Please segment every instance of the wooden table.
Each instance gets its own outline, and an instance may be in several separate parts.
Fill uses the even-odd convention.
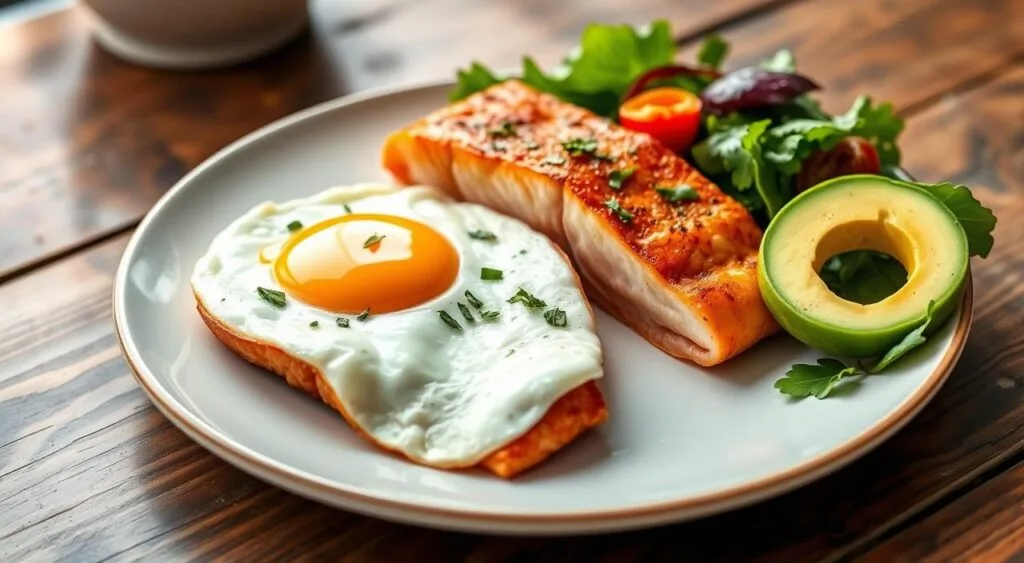
[[[217,72],[161,72],[124,64],[91,44],[83,12],[65,10],[0,28],[0,360],[0,560],[323,559],[405,561],[611,561],[771,560],[775,561],[1013,559],[1024,557],[1024,186],[1024,3],[1019,0],[660,0],[552,2],[547,0],[368,0],[361,2],[313,2],[314,24],[309,34],[261,61]],[[443,533],[387,523],[328,508],[264,484],[232,468],[188,439],[155,410],[134,382],[117,348],[110,318],[111,279],[125,242],[145,212],[182,175],[219,148],[249,131],[314,103],[367,87],[450,74],[473,57],[495,66],[513,66],[524,51],[550,64],[569,48],[587,21],[645,22],[658,16],[672,20],[684,56],[691,55],[697,37],[713,30],[734,42],[732,65],[751,63],[781,47],[793,48],[802,70],[825,85],[825,107],[839,111],[860,92],[893,102],[909,123],[903,139],[906,167],[921,180],[965,182],[1000,218],[994,253],[974,266],[976,309],[974,328],[959,366],[936,399],[905,430],[850,467],[788,495],[750,508],[678,526],[592,538],[517,539]]]

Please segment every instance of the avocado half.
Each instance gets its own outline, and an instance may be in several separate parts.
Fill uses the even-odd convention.
[[[765,303],[781,326],[798,340],[829,354],[851,358],[874,358],[882,355],[923,322],[929,302],[934,301],[932,328],[940,326],[955,310],[967,284],[969,263],[967,238],[955,215],[941,202],[919,186],[879,176],[853,175],[826,181],[796,196],[774,217],[761,242],[758,269],[759,286]],[[865,305],[846,300],[833,293],[818,274],[826,260],[845,251],[868,249],[886,253],[903,263],[909,277],[906,284],[886,299]]]

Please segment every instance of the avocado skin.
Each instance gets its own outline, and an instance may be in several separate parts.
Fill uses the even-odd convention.
[[[816,319],[803,316],[783,299],[770,282],[763,259],[766,243],[773,225],[769,225],[762,240],[757,269],[759,288],[764,302],[780,326],[796,339],[829,355],[859,359],[877,358],[883,355],[923,322],[926,315],[926,310],[904,322],[874,330],[850,329],[824,324]],[[947,321],[958,308],[970,279],[968,263],[967,269],[957,282],[955,287],[934,304],[931,323],[925,332],[926,336],[932,334]],[[893,179],[863,175],[851,175],[828,180],[812,188],[807,192],[820,190],[834,183],[871,179],[924,192],[919,186]],[[798,196],[786,205],[775,218],[778,219],[785,209],[802,199]],[[950,217],[956,222],[956,217],[949,212]]]

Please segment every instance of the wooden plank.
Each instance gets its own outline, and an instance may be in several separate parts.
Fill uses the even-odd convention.
[[[302,553],[313,559],[346,553],[353,560],[423,561],[570,560],[634,561],[643,559],[811,561],[846,552],[899,524],[996,462],[1024,450],[1024,350],[1019,324],[1024,312],[1024,223],[1013,220],[1024,212],[1024,139],[1018,131],[1024,64],[974,92],[952,98],[911,120],[905,144],[908,164],[925,181],[949,178],[970,183],[1001,218],[994,255],[975,265],[976,321],[961,363],[940,395],[909,427],[872,454],[835,475],[783,497],[747,509],[683,525],[598,538],[516,539],[442,533],[384,523],[333,510],[264,485],[214,458],[175,429],[153,409],[134,384],[118,352],[108,317],[111,275],[124,243],[123,237],[0,286],[6,322],[0,329],[0,506],[0,551],[13,560],[35,557],[95,560],[116,555],[123,559],[168,558],[284,558]]]
[[[450,0],[412,2],[389,0],[382,2],[313,2],[314,25],[310,34],[258,62],[212,72],[160,72],[127,64],[106,54],[90,42],[83,11],[64,11],[6,29],[0,42],[0,162],[0,191],[6,203],[0,210],[0,223],[6,227],[0,237],[0,279],[83,243],[133,226],[168,187],[215,151],[247,133],[295,111],[348,92],[416,78],[453,76],[454,68],[479,55],[500,64],[515,62],[525,50],[549,61],[561,56],[575,41],[584,25],[593,19],[643,22],[662,16],[673,17],[680,32],[693,32],[753,8],[781,0],[730,0],[707,4],[702,0],[641,0],[627,10],[616,0],[589,1],[585,12],[564,3]],[[495,40],[495,30],[506,30]]]
[[[1024,511],[1021,506],[1024,495],[1024,463],[1018,463],[1009,470],[946,506],[920,523],[889,539],[862,558],[863,563],[911,562],[915,563],[973,561],[1019,561],[1024,555]]]

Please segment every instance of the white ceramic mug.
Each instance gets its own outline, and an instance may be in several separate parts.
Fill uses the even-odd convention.
[[[237,63],[262,55],[282,45],[302,32],[308,21],[307,0],[81,0],[92,16],[94,36],[99,44],[117,56],[142,65],[175,68],[195,68],[219,66]]]

